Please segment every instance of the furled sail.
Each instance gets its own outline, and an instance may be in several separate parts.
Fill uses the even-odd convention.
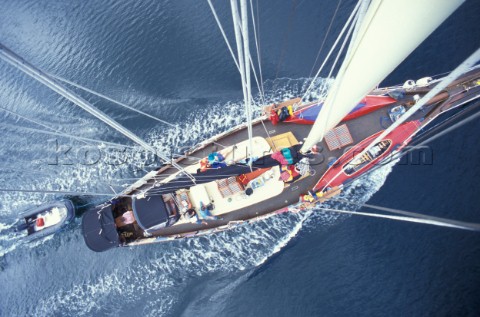
[[[391,72],[452,13],[465,1],[463,0],[372,0],[370,5],[351,45],[342,66],[313,127],[302,148],[303,152],[307,151],[324,137],[325,133],[337,125],[357,104],[368,93]]]

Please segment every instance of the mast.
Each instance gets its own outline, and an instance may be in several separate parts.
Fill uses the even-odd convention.
[[[337,125],[369,91],[385,78],[392,71],[427,37],[454,11],[462,4],[464,0],[372,0],[372,1],[355,36],[355,40],[350,47],[342,66],[318,116],[316,121],[302,147],[301,151],[306,152],[324,137],[325,133]]]
[[[241,8],[242,18],[240,18],[238,11],[238,5],[237,0],[231,0],[231,6],[235,35],[238,57],[238,61],[242,84],[242,89],[244,98],[246,119],[249,141],[248,157],[251,157],[253,149],[252,134],[251,107],[251,83],[250,76],[249,57],[248,26],[248,14],[246,4],[246,0],[241,0]],[[242,34],[243,36],[243,44],[242,41]],[[249,162],[251,163],[251,158]]]
[[[247,0],[240,0],[241,6],[242,29],[244,52],[245,78],[246,76],[246,90],[247,94],[245,99],[245,103],[248,134],[249,140],[249,149],[248,153],[250,158],[249,165],[251,166],[252,162],[253,144],[252,140],[253,136],[252,129],[252,123],[251,90],[250,58],[249,42],[248,23],[248,17]]]

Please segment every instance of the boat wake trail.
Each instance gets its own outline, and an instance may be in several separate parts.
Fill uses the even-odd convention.
[[[9,224],[9,225],[1,223],[0,224],[0,258],[1,258],[6,254],[16,249],[17,246],[19,241],[19,236],[12,231],[13,224]]]
[[[120,248],[96,255],[85,247],[78,223],[73,229],[53,236],[26,247],[16,248],[20,243],[10,230],[17,215],[11,210],[45,201],[45,195],[4,194],[2,198],[8,198],[0,211],[0,259],[4,259],[1,270],[0,284],[13,290],[0,298],[0,307],[8,307],[7,315],[25,315],[48,316],[61,314],[81,316],[100,315],[132,315],[153,316],[177,314],[180,307],[198,308],[202,300],[224,302],[232,292],[248,278],[253,270],[264,264],[275,254],[279,252],[304,229],[317,230],[334,225],[347,216],[323,212],[319,209],[277,215],[254,223],[211,235],[130,249]],[[242,102],[209,105],[207,121],[204,107],[193,112],[185,119],[188,123],[176,130],[154,129],[147,133],[149,141],[164,149],[178,143],[189,145],[228,129],[243,122]],[[70,188],[75,185],[89,191],[106,190],[106,185],[95,185],[96,181],[118,175],[118,167],[106,165],[94,168],[87,166],[76,167],[74,174],[69,168],[60,169],[49,178],[36,181],[35,185],[47,188]],[[392,167],[387,166],[367,176],[367,181],[354,183],[343,195],[347,199],[364,202],[381,187]],[[280,79],[266,83],[266,102],[276,102],[300,94],[305,85],[305,80]],[[211,276],[218,284],[205,286],[205,290],[197,288],[200,280]],[[127,168],[123,168],[122,175],[136,176]],[[25,298],[19,305],[7,305],[12,302],[19,303],[15,298]],[[28,186],[27,182],[18,186]],[[232,283],[233,276],[237,282]]]

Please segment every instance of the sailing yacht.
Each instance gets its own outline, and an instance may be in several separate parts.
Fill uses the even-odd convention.
[[[307,103],[300,98],[265,106],[262,115],[252,119],[251,98],[247,3],[240,0],[240,15],[237,0],[231,0],[237,51],[237,57],[227,42],[241,75],[245,102],[246,123],[204,141],[174,161],[181,169],[168,164],[148,174],[119,195],[87,212],[83,218],[83,234],[88,247],[95,251],[102,251],[119,246],[133,246],[211,234],[264,219],[277,214],[315,207],[338,194],[354,180],[385,162],[399,156],[409,143],[427,134],[431,128],[438,129],[478,110],[480,104],[476,101],[480,95],[480,69],[471,67],[479,59],[476,55],[460,69],[446,77],[433,80],[428,77],[393,87],[370,89],[384,78],[417,46],[460,5],[463,1],[410,1],[412,6],[394,0],[360,1],[352,14],[352,36],[347,54],[326,99]],[[401,13],[392,17],[391,12],[400,12],[406,7],[416,8],[409,11],[407,20]],[[386,30],[389,36],[381,46],[373,45]]]
[[[166,241],[215,233],[264,219],[277,214],[311,208],[340,193],[343,187],[369,171],[380,166],[382,161],[393,159],[410,143],[416,134],[424,135],[430,127],[436,127],[467,112],[478,111],[479,103],[471,103],[480,95],[480,70],[475,70],[466,74],[443,90],[444,97],[434,99],[419,110],[411,120],[402,124],[384,137],[362,156],[357,157],[385,128],[380,122],[385,121],[396,114],[392,109],[410,109],[417,95],[422,96],[435,86],[435,82],[426,87],[410,87],[402,98],[394,99],[390,97],[390,103],[372,107],[371,112],[362,113],[362,104],[344,120],[328,132],[326,137],[316,145],[316,150],[304,155],[301,151],[302,141],[308,136],[309,126],[303,124],[280,122],[274,125],[265,114],[252,122],[253,144],[253,157],[258,157],[251,165],[246,161],[248,148],[247,127],[243,125],[205,141],[175,161],[196,178],[195,182],[168,165],[150,173],[115,198],[87,212],[83,217],[83,232],[86,243],[93,251],[103,251],[116,246],[129,246]],[[397,88],[372,90],[371,96],[382,96],[403,89]],[[302,118],[302,109],[310,109],[312,105],[302,105],[289,119]],[[202,169],[208,158],[214,167],[216,159],[212,156],[223,157],[217,167]],[[290,100],[274,107],[284,109],[294,104],[296,100]],[[219,149],[219,144],[226,146]]]
[[[149,173],[114,197],[86,212],[82,221],[83,236],[87,245],[91,250],[99,252],[114,248],[162,242],[211,234],[255,222],[278,214],[314,208],[338,195],[355,180],[385,163],[401,156],[407,150],[407,146],[419,143],[431,134],[442,130],[477,112],[480,106],[480,68],[474,66],[480,58],[480,49],[447,76],[433,79],[429,77],[408,81],[401,85],[373,89],[454,11],[462,4],[463,0],[360,0],[339,36],[349,41],[343,62],[324,100],[308,101],[302,96],[276,104],[264,105],[262,113],[254,118],[252,105],[251,74],[257,78],[250,53],[248,30],[248,5],[246,0],[230,0],[237,53],[233,51],[211,2],[212,11],[240,74],[245,104],[245,123],[202,142],[173,160],[157,153],[166,163],[159,168]],[[155,153],[155,149],[53,80],[4,47],[0,47],[0,56],[104,121],[143,147]],[[313,89],[313,83],[322,70],[321,66],[307,91]]]

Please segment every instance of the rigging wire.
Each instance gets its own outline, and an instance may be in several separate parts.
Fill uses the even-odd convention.
[[[0,106],[0,109],[10,114],[18,117],[27,121],[41,126],[45,128],[55,132],[59,132],[59,130],[53,128],[40,122],[26,117],[14,111],[6,109],[6,108]]]
[[[250,12],[252,17],[252,21],[254,29],[255,40],[260,78],[258,78],[255,66],[248,48],[248,6],[246,2],[242,2],[242,9],[245,7],[245,14],[242,10],[242,17],[241,19],[238,14],[237,1],[231,1],[231,6],[238,56],[238,61],[235,57],[233,50],[226,36],[222,25],[219,19],[211,0],[207,0],[217,23],[241,76],[242,88],[246,105],[247,128],[250,142],[253,136],[252,133],[252,114],[253,116],[252,101],[254,100],[249,82],[250,74],[247,63],[250,63],[262,103],[265,104],[262,69],[261,68],[259,42],[257,38],[256,26],[253,9],[252,0],[250,0]],[[270,137],[262,120],[262,124],[268,137]],[[242,36],[244,40],[243,47],[241,41]],[[257,15],[258,13],[258,1],[257,3]],[[244,26],[242,20],[246,21]],[[253,147],[251,143],[249,147]]]
[[[157,180],[161,181],[170,177],[174,175],[177,175],[179,173],[162,174],[156,174],[144,180]],[[109,179],[111,180],[115,180],[119,181],[126,180],[131,180],[136,181],[141,180],[147,176],[146,174],[145,176],[133,178],[121,178]],[[213,177],[209,175],[204,175],[200,174],[195,174],[195,178],[198,180],[202,180],[204,178],[209,178]],[[245,163],[235,162],[234,163],[229,165],[230,166],[242,166],[246,167]],[[230,177],[233,175],[231,174],[216,174],[216,177],[224,177],[222,178]],[[188,156],[189,158],[193,158],[197,160],[200,160],[201,158],[193,156]],[[190,166],[197,164],[199,163],[197,162],[196,162]],[[177,155],[180,156],[182,155]],[[150,173],[152,172],[151,170]]]
[[[49,76],[54,78],[60,81],[68,84],[75,87],[104,99],[118,105],[135,112],[157,121],[164,124],[174,128],[178,128],[177,126],[157,117],[154,116],[132,107],[125,104],[114,99],[110,97],[95,91],[73,82],[56,75],[50,74],[48,74]]]
[[[72,191],[50,190],[34,190],[20,189],[0,188],[0,192],[16,192],[33,193],[54,194],[74,195],[83,196],[108,196],[112,197],[115,193],[107,193],[85,192]],[[132,197],[132,195],[125,195],[121,194],[119,195],[115,195],[115,197]]]
[[[358,2],[338,36],[324,60],[322,64],[312,80],[311,80],[310,84],[301,99],[299,103],[300,103],[306,98],[310,91],[313,87],[316,79],[317,79],[330,57],[333,52],[338,44],[340,40],[352,21],[356,16],[356,14],[360,6],[361,2]]]
[[[251,108],[250,102],[251,94],[250,79],[249,54],[248,31],[248,19],[246,4],[246,0],[241,0],[241,9],[242,17],[239,16],[237,2],[236,0],[231,0],[231,8],[236,42],[238,55],[238,59],[240,67],[240,72],[242,84],[242,89],[245,103],[246,117],[249,141],[250,145],[249,149],[250,157],[253,149],[252,140],[252,131]],[[242,41],[242,34],[241,27],[243,30],[243,44]]]
[[[249,162],[250,169],[252,169],[253,145],[252,113],[251,82],[251,77],[249,60],[251,60],[249,45],[248,20],[248,11],[247,4],[246,0],[240,0],[241,21],[242,27],[241,29],[243,33],[243,46],[245,71],[246,87],[246,95],[245,102],[246,100],[247,118],[247,126],[249,142],[249,151],[248,151],[250,159]]]
[[[226,44],[227,44],[228,48],[236,66],[239,72],[241,73],[240,66],[241,68],[242,63],[238,61],[229,42],[222,25],[219,19],[215,9],[211,1],[212,0],[207,0],[213,15],[221,32]],[[259,81],[255,68],[253,61],[249,53],[249,62],[252,67],[253,72],[256,83],[261,97],[263,102],[264,102],[263,91],[263,82]],[[240,33],[242,32],[240,28]]]
[[[39,121],[31,119],[20,114],[16,112],[5,108],[0,106],[0,110],[2,110],[10,114],[18,117],[25,120],[25,121],[33,123],[43,127],[53,132],[39,130],[37,132],[62,136],[69,138],[76,139],[88,145],[88,142],[97,142],[105,144],[109,144],[114,146],[129,147],[133,148],[133,147],[125,145],[110,142],[82,137],[72,135],[53,128]],[[22,128],[32,130],[38,130],[34,128],[18,127],[14,128]],[[9,125],[5,123],[1,123],[4,125]]]
[[[286,47],[288,43],[291,30],[292,29],[296,11],[297,7],[297,1],[299,0],[292,0],[292,4],[288,22],[288,27],[286,31],[284,34],[282,45],[282,49],[278,60],[277,65],[275,76],[275,78],[278,78],[279,70],[280,72],[280,67],[283,61],[286,50]]]
[[[255,67],[251,56],[249,52],[248,56],[250,64],[254,77],[259,93],[261,99],[263,104],[265,104],[265,101],[261,86],[262,85],[263,87],[263,83],[260,83],[260,82],[257,75],[256,69]],[[252,101],[253,97],[250,91],[250,98]]]
[[[253,7],[252,0],[250,0],[250,5],[252,21],[254,33],[255,42],[256,46],[257,59],[259,71],[260,79],[260,85],[259,89],[261,94],[263,103],[265,103],[264,96],[264,92],[263,79],[261,63],[260,46],[260,45],[259,41],[257,37],[257,33],[256,22]],[[258,16],[258,0],[257,1],[257,18]],[[258,30],[260,30],[260,26],[259,25]],[[257,21],[259,21],[258,18]],[[260,24],[260,22],[257,23]],[[260,36],[259,34],[258,37]]]
[[[467,230],[480,231],[480,228],[476,228],[477,224],[467,224],[470,226],[467,227],[456,225],[446,222],[428,219],[411,217],[398,216],[381,214],[364,212],[345,210],[340,209],[328,208],[320,207],[324,211],[333,212],[337,213],[355,215],[386,219],[417,223],[428,224],[437,226],[454,228]]]
[[[101,111],[94,107],[84,99],[75,94],[64,86],[47,75],[47,74],[26,61],[15,53],[0,43],[0,58],[46,86],[91,114],[144,148],[149,151],[155,154],[165,161],[184,173],[195,182],[194,178],[190,174],[185,172],[182,167],[164,155],[160,153],[152,146],[143,140],[131,131],[126,128]]]
[[[337,6],[335,10],[329,25],[325,34],[324,38],[322,42],[319,50],[317,54],[313,65],[311,70],[309,74],[309,77],[313,76],[312,75],[320,55],[326,42],[326,40],[329,34],[334,21],[340,6],[342,2],[342,0],[339,0],[337,4]]]
[[[348,41],[350,40],[350,46],[347,52],[345,57],[344,62],[348,59],[351,54],[352,56],[351,49],[353,42],[353,35],[351,38],[352,32],[356,33],[357,29],[359,25],[358,21],[360,20],[359,18],[364,12],[360,10],[364,9],[364,5],[367,1],[360,1],[361,5],[359,6],[357,11],[345,37],[334,61],[327,78],[331,78],[332,75],[338,61]],[[327,107],[327,113],[323,113],[323,110],[321,116],[328,118],[330,116],[332,109],[331,107]],[[336,81],[342,80],[341,78],[346,74],[343,72],[341,73],[337,73]],[[323,94],[326,86],[325,81],[321,87],[321,94]],[[333,94],[334,100],[338,92],[335,90]],[[328,97],[330,97],[331,93],[328,93]],[[324,110],[326,108],[321,108]],[[342,71],[342,68],[339,69]]]
[[[12,173],[16,175],[18,178],[19,173],[24,173],[28,175],[39,176],[45,177],[47,178],[51,176],[51,172],[47,173],[46,171],[37,170],[33,169],[11,169],[13,168],[7,169],[1,169],[0,167],[0,172],[5,173]],[[111,184],[113,183],[108,181],[120,181],[122,180],[120,179],[106,179],[107,181],[95,181],[96,184],[103,184],[111,186],[123,187],[126,185],[122,184]]]
[[[424,141],[420,143],[412,148],[407,150],[406,153],[413,151],[416,147],[420,147],[442,136],[447,134],[452,131],[473,120],[480,116],[480,112],[477,112],[477,113],[455,124],[439,133]]]
[[[444,224],[445,226],[449,226],[457,228],[478,231],[480,231],[480,224],[460,221],[433,216],[397,209],[385,207],[364,203],[358,203],[350,201],[345,199],[337,198],[330,198],[330,200],[341,202],[349,204],[360,207],[364,207],[368,208],[401,215],[419,219],[423,219],[435,222],[439,224]]]
[[[24,169],[26,168],[20,169],[9,168],[7,169],[0,169],[0,171],[2,174],[13,173],[16,177],[20,176],[17,174],[22,173],[24,173],[30,175],[35,175],[40,176],[47,177],[51,176],[51,174],[41,170],[34,170]]]
[[[7,123],[1,123],[0,121],[0,126],[4,126],[4,127],[16,130],[23,130],[33,132],[50,135],[61,136],[69,138],[78,140],[84,142],[91,142],[103,144],[113,146],[119,148],[127,148],[134,149],[137,147],[125,145],[99,140],[83,137],[76,136],[64,133],[59,132],[47,131],[39,129],[12,125]]]
[[[174,174],[170,174],[162,175],[164,174],[157,175],[144,179],[144,177],[136,178],[120,178],[114,180],[142,180],[143,178],[145,181],[154,180],[163,180],[179,173],[172,173]],[[199,180],[205,179],[209,179],[213,177],[216,177],[216,179],[221,178],[225,178],[233,176],[237,176],[237,174],[225,174],[207,175],[203,175],[199,174],[201,175],[196,175],[196,179]],[[243,164],[241,165],[237,163],[236,165],[247,167],[247,165]],[[175,182],[189,182],[188,180],[182,181],[178,181],[178,180]],[[167,184],[169,183],[165,183],[163,184]],[[234,165],[229,165],[232,166]],[[171,179],[174,180],[176,179]]]
[[[391,161],[395,160],[400,159],[409,153],[413,151],[421,148],[427,144],[445,135],[462,126],[479,117],[480,117],[480,112],[478,112],[454,124],[441,132],[436,134],[429,138],[428,138],[421,142],[410,147],[406,150],[399,152],[392,156]],[[368,174],[383,166],[379,164],[379,165],[366,172],[364,175]],[[416,137],[421,137],[425,134],[427,134],[430,132],[428,131]],[[455,116],[448,120],[456,120],[456,116]],[[460,113],[458,116],[462,115]]]
[[[274,141],[273,140],[269,132],[268,131],[264,122],[264,120],[261,120],[262,125],[268,139],[272,145],[273,147],[273,152],[276,152],[277,150],[277,148]]]
[[[356,42],[358,33],[363,23],[369,7],[370,5],[370,1],[372,0],[359,0],[361,3],[357,13],[357,16],[355,24],[354,31],[351,37],[351,40],[350,45],[348,50],[349,54],[353,54],[354,49],[353,46]]]
[[[212,0],[207,0],[208,3],[216,21],[218,26],[227,45],[231,55],[238,70],[240,71],[240,67],[239,63],[236,58],[232,48],[225,33],[222,25],[218,17],[215,9],[211,1]]]
[[[243,39],[243,49],[245,64],[245,68],[246,90],[247,94],[245,99],[247,111],[247,126],[248,138],[250,147],[248,153],[250,159],[248,163],[252,172],[253,154],[253,137],[252,118],[253,114],[252,107],[252,87],[250,77],[250,64],[248,61],[252,59],[250,55],[250,48],[248,28],[248,7],[247,0],[240,0],[240,9],[242,25]]]
[[[348,31],[340,48],[334,61],[332,65],[329,73],[327,77],[327,78],[331,78],[332,75],[340,57],[343,52],[348,41],[352,33],[355,29],[355,25],[358,19],[358,14],[357,14],[354,19]],[[322,87],[322,92],[320,93],[323,93],[323,89]]]

